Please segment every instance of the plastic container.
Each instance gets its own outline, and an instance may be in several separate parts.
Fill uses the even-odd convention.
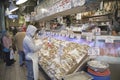
[[[93,80],[110,80],[110,72],[108,68],[106,71],[102,72],[96,72],[93,70],[89,68],[88,69],[88,74],[92,76],[93,78]]]
[[[107,64],[107,63],[95,60],[92,60],[87,63],[88,65],[88,67],[97,72],[103,72],[109,68],[109,64]],[[94,66],[93,64],[94,62]],[[95,64],[96,64],[96,65],[95,66]]]
[[[91,75],[93,78],[93,80],[110,80],[110,75],[106,76],[97,76],[90,73],[88,74]]]

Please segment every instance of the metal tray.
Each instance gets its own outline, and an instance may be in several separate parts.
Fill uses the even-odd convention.
[[[90,61],[87,63],[89,68],[90,68],[95,71],[99,72],[103,72],[109,68],[109,64],[107,63],[95,60],[94,60]],[[93,62],[91,61],[97,61],[99,65],[100,63],[106,66],[106,68],[100,68],[96,67],[91,64]],[[97,65],[97,64],[96,63],[96,65]]]
[[[93,79],[90,75],[83,71],[79,72],[77,72],[66,76],[61,80],[92,80]]]

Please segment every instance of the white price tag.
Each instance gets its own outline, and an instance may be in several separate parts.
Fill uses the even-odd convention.
[[[85,4],[85,0],[72,0],[73,6],[71,7],[83,6]]]
[[[114,41],[111,37],[107,37],[105,40],[105,43],[114,43]]]
[[[100,51],[99,47],[91,47],[90,49],[89,47],[88,54],[89,55],[100,55]]]
[[[58,33],[59,36],[62,36],[60,35],[62,34]]]
[[[92,36],[87,36],[86,39],[88,41],[92,41]]]
[[[63,38],[65,35],[66,34],[62,34]]]
[[[81,39],[81,35],[77,35],[76,37],[77,39]]]
[[[74,38],[74,34],[70,34],[70,38]]]
[[[66,34],[66,37],[69,37],[69,34]]]
[[[55,33],[52,34],[55,35]]]
[[[55,33],[55,35],[58,35],[58,33]]]

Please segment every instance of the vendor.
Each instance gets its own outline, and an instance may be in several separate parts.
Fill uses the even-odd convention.
[[[116,36],[117,35],[119,35],[120,29],[120,17],[118,18],[117,18],[113,25],[112,32],[112,34]]]
[[[59,23],[55,22],[51,25],[51,30],[55,31],[59,31],[58,32],[62,30],[65,30],[65,26]]]
[[[118,17],[118,12],[119,8],[118,10],[118,4],[117,0],[116,1],[116,3],[113,15],[114,17],[113,18],[113,22],[112,35],[116,35],[114,36],[120,35],[118,34],[120,31],[120,17]]]
[[[41,45],[36,46],[34,42],[34,37],[36,33],[37,29],[36,27],[32,25],[28,25],[28,28],[27,28],[25,37],[23,41],[23,47],[25,54],[26,63],[27,69],[27,80],[36,80],[38,79],[35,79],[34,75],[35,77],[34,73],[36,72],[33,72],[33,64],[34,64],[32,59],[36,51],[37,52],[41,47]]]

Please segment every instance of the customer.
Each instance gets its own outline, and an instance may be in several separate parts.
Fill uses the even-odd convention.
[[[61,32],[59,31],[65,30],[65,26],[64,25],[57,22],[52,23],[54,24],[51,23],[51,30],[57,32]]]
[[[27,76],[27,80],[34,80],[33,67],[33,62],[31,58],[35,52],[39,50],[40,48],[40,46],[35,46],[34,41],[33,39],[35,34],[37,30],[37,28],[36,27],[32,25],[28,25],[28,27],[26,31],[26,35],[23,41],[23,47],[25,54],[26,61],[27,69],[27,73],[28,71]]]
[[[15,36],[15,44],[18,51],[19,57],[19,63],[22,68],[23,64],[24,66],[25,56],[23,49],[23,40],[25,36],[26,33],[21,31],[23,30],[21,29],[20,27],[19,32],[17,32],[17,34]]]
[[[116,20],[116,22],[115,20],[113,26],[112,30],[112,34],[116,36],[119,35],[120,29],[120,18],[119,16]]]
[[[118,12],[119,14],[118,9],[119,11],[118,2],[117,0],[116,1],[116,3],[115,8],[113,12],[113,17],[114,15],[113,19],[113,23],[112,32],[113,35],[118,36],[120,31],[120,17],[118,17]]]
[[[4,46],[3,51],[5,54],[5,58],[6,66],[10,66],[14,63],[14,59],[12,60],[10,60],[10,49],[12,46],[12,40],[8,32],[5,31],[3,35],[2,41],[3,43],[3,48]]]

